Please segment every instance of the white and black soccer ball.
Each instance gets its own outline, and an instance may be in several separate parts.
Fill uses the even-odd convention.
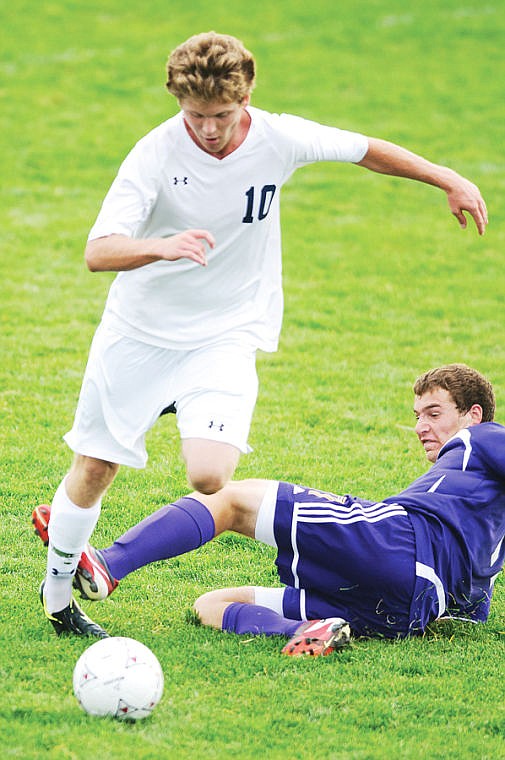
[[[73,685],[74,693],[82,709],[90,715],[103,717],[108,716],[121,720],[135,721],[149,716],[160,700],[163,692],[164,681],[163,672],[157,658],[149,648],[135,639],[124,637],[110,637],[98,641],[86,649],[76,663],[73,675]]]

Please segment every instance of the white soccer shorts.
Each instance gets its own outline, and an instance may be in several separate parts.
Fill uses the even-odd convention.
[[[258,382],[255,364],[255,350],[237,341],[224,342],[189,351],[170,350],[144,343],[121,335],[100,324],[92,343],[72,429],[63,437],[67,444],[76,453],[137,468],[143,468],[147,461],[145,435],[165,408],[175,402],[177,422],[181,438],[201,438],[231,444],[244,453],[250,451],[247,441],[258,390]]]

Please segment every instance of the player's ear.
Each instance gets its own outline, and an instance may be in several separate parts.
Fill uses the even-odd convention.
[[[473,404],[469,410],[467,414],[470,415],[470,425],[474,425],[482,423],[483,412],[482,407],[478,404]]]

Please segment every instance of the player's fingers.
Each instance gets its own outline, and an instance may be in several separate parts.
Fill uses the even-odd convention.
[[[484,234],[486,226],[488,222],[487,210],[484,201],[478,203],[476,208],[469,210],[474,220],[480,235]]]
[[[482,198],[479,203],[479,206],[481,210],[484,220],[487,225],[488,222],[488,214],[487,207],[485,202]]]
[[[460,225],[464,230],[467,226],[467,220],[464,213],[465,211],[471,215],[477,227],[479,234],[483,235],[488,222],[487,211],[484,201],[481,201],[476,204],[461,206],[457,206],[451,209],[453,214],[457,219]]]
[[[476,225],[480,235],[484,234],[488,219],[486,204],[477,186],[464,180],[461,185],[452,190],[448,195],[449,206],[451,211],[457,219],[462,228],[467,228],[467,223],[465,213],[470,214]]]
[[[176,261],[185,258],[192,260],[203,266],[207,266],[207,258],[205,246],[204,244],[189,237],[186,240],[181,237],[176,242],[173,238],[170,245],[161,252],[161,258],[170,261]]]
[[[479,203],[479,209],[480,215],[482,222],[483,226],[482,235],[488,223],[488,214],[486,205],[484,200],[482,198]]]
[[[183,257],[188,258],[203,266],[207,266],[207,258],[205,246],[201,243],[196,243],[182,248],[181,253]]]
[[[480,235],[483,235],[485,231],[487,222],[480,212],[478,215],[474,214],[473,217],[475,221],[478,231]]]
[[[215,239],[213,235],[207,230],[199,229],[194,229],[187,232],[198,239],[203,239],[208,243],[211,248],[215,248]]]
[[[205,252],[200,250],[187,248],[180,248],[175,256],[172,260],[180,259],[185,258],[193,261],[203,266],[207,266],[207,258]]]
[[[461,228],[465,229],[467,225],[467,221],[465,216],[461,210],[455,210],[452,212],[460,224]]]

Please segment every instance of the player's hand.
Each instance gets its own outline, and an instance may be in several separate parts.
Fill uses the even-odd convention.
[[[467,225],[467,221],[464,212],[468,212],[473,218],[477,227],[479,234],[483,235],[488,222],[488,218],[486,205],[477,186],[465,178],[458,176],[457,181],[453,187],[446,191],[447,193],[449,206],[451,211],[458,220],[461,228],[465,229]]]
[[[424,182],[443,189],[447,193],[450,210],[457,218],[462,228],[466,228],[467,224],[465,212],[469,213],[473,218],[477,227],[479,234],[484,234],[488,221],[486,205],[477,186],[465,178],[449,168],[435,164],[395,144],[376,138],[368,137],[368,150],[365,156],[358,164],[370,170],[388,175],[402,177]]]
[[[215,239],[209,231],[197,229],[191,229],[167,238],[160,239],[157,246],[159,258],[163,260],[173,261],[185,258],[189,259],[203,266],[207,266],[207,246],[211,249],[215,247]]]

